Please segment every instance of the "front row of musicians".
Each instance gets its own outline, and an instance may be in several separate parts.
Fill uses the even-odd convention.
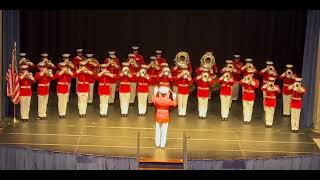
[[[29,119],[30,102],[32,93],[31,88],[31,83],[38,82],[38,119],[45,119],[49,93],[50,83],[54,78],[57,82],[58,110],[60,118],[66,118],[66,110],[69,99],[69,95],[72,78],[76,77],[76,88],[78,99],[79,116],[83,119],[86,115],[87,104],[93,102],[93,89],[96,79],[99,83],[98,92],[100,99],[100,114],[102,118],[107,116],[109,103],[114,103],[116,87],[116,83],[119,82],[119,93],[121,116],[127,117],[129,104],[134,102],[136,90],[138,98],[138,110],[139,116],[145,115],[148,103],[156,103],[153,99],[153,94],[158,93],[159,89],[166,91],[173,85],[173,91],[171,97],[169,92],[159,94],[166,94],[167,98],[172,99],[178,106],[178,113],[179,117],[185,117],[190,88],[194,82],[197,86],[198,108],[200,120],[206,118],[208,106],[208,99],[210,99],[211,88],[214,83],[220,83],[221,112],[222,120],[227,120],[233,99],[237,101],[239,94],[239,86],[242,86],[242,95],[244,123],[250,123],[252,115],[255,97],[255,91],[259,86],[259,81],[253,77],[258,72],[252,63],[252,59],[246,59],[246,63],[244,66],[239,60],[239,55],[235,55],[235,61],[226,60],[226,67],[222,68],[220,72],[223,75],[219,78],[215,75],[218,71],[214,61],[214,56],[209,52],[202,56],[201,61],[201,65],[196,70],[196,77],[192,78],[189,58],[187,52],[182,52],[178,53],[175,60],[176,66],[170,70],[165,60],[158,55],[162,51],[157,51],[157,56],[150,56],[151,64],[145,65],[142,57],[135,52],[128,55],[128,60],[120,64],[119,59],[116,57],[114,52],[110,52],[109,58],[105,60],[104,64],[100,64],[91,54],[87,54],[85,59],[82,55],[82,49],[77,50],[78,56],[74,58],[73,63],[69,60],[69,54],[62,54],[63,61],[55,67],[48,58],[48,54],[42,54],[42,61],[37,64],[39,71],[34,75],[29,71],[34,65],[25,58],[25,53],[21,54],[20,66],[21,70],[19,74],[20,84],[20,92],[21,118],[23,122]],[[302,97],[307,92],[301,84],[302,79],[297,77],[292,71],[292,65],[286,65],[287,69],[279,78],[284,81],[283,90],[283,112],[286,116],[291,115],[291,127],[294,132],[298,131]],[[267,127],[271,127],[273,123],[274,112],[276,105],[276,97],[281,91],[279,86],[274,84],[278,76],[271,61],[266,61],[266,68],[259,72],[263,77],[263,83],[262,88],[264,101],[265,121]]]

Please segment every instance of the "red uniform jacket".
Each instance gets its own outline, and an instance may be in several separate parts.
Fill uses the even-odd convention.
[[[229,96],[231,96],[232,92],[232,87],[234,83],[234,81],[232,77],[227,82],[223,80],[219,80],[221,79],[219,77],[218,82],[221,84],[220,95]]]
[[[85,93],[89,92],[89,79],[90,79],[92,75],[87,74],[83,72],[79,72],[81,73],[76,73],[76,76],[78,79],[77,92],[81,93]]]
[[[150,67],[147,71],[147,72],[151,79],[149,84],[152,85],[156,85],[158,84],[158,80],[159,70],[155,69],[157,68]]]
[[[94,77],[99,81],[98,94],[101,95],[110,95],[111,91],[110,82],[111,81],[115,79],[114,77],[111,77],[107,75],[104,75],[100,77],[97,75]]]
[[[141,76],[137,78],[137,92],[140,93],[148,93],[149,91],[149,82],[151,82],[151,78],[149,77],[141,77]]]
[[[241,74],[240,71],[241,73],[241,68],[243,65],[244,64],[239,61],[234,61],[233,64],[236,69],[239,73],[235,73],[234,72],[233,77],[235,81],[240,81],[242,78]]]
[[[255,99],[255,89],[259,87],[259,81],[255,79],[252,80],[255,82],[255,86],[251,85],[252,84],[244,83],[246,82],[242,79],[239,84],[243,86],[243,93],[242,100],[245,101],[254,101]]]
[[[213,85],[214,81],[212,78],[211,81],[207,82],[203,81],[201,76],[197,76],[194,80],[197,84],[197,96],[203,98],[207,98],[209,97],[210,87],[211,86]]]
[[[281,91],[278,85],[275,85],[275,87],[273,91],[269,91],[267,87],[267,84],[266,84],[264,85],[263,85],[261,89],[266,92],[265,100],[264,101],[264,105],[268,107],[276,107],[276,95],[280,93]]]
[[[287,88],[295,82],[295,79],[294,81],[295,74],[293,77],[289,78],[286,77],[286,73],[284,73],[278,78],[282,80],[283,80],[283,86],[282,93],[285,95],[290,95],[291,93],[291,91]]]
[[[166,59],[161,57],[162,58],[157,58],[156,60],[159,65],[163,64],[161,63],[166,63]]]
[[[31,80],[26,78],[22,79],[19,78],[20,92],[20,96],[32,96],[32,94],[31,83],[35,83],[36,81],[36,80],[35,78],[32,82]],[[19,76],[23,74],[21,73],[19,73]]]
[[[77,56],[72,60],[74,61],[72,61],[74,66],[77,68],[79,68],[79,64],[81,60],[82,62],[83,58],[84,57]]]
[[[205,71],[201,68],[203,67],[197,67],[197,70],[196,68],[195,72],[197,76],[202,74],[202,73],[206,72],[210,75],[209,76],[213,77],[215,75],[215,71],[212,69],[211,68],[209,72],[207,71]]]
[[[302,98],[305,93],[306,95],[306,90],[307,89],[303,88],[303,92],[299,92],[292,89],[291,92],[292,96],[291,101],[291,108],[297,109],[301,109],[302,107]]]
[[[74,75],[72,76],[66,73],[65,73],[61,75],[59,75],[59,72],[61,71],[57,71],[55,75],[55,77],[57,81],[57,93],[62,94],[70,93],[69,92],[69,87],[68,87],[71,82],[71,78],[75,77],[74,76]]]
[[[159,81],[159,86],[165,86],[170,87],[170,83],[173,81],[173,77],[172,76],[170,77],[166,76],[163,76],[159,77],[158,83]]]
[[[139,66],[139,67],[143,64],[145,64],[143,56],[140,54],[135,54],[137,63]]]
[[[46,75],[42,76],[40,76],[40,72],[37,72],[35,75],[35,79],[37,80],[38,84],[38,86],[37,91],[38,95],[48,95],[49,93],[49,88],[51,80],[53,80],[54,79],[54,75],[52,78]]]
[[[232,77],[235,82],[237,80],[234,79],[236,75],[240,76],[241,78],[241,73],[238,69],[234,68],[235,69],[231,72],[230,72]],[[223,73],[227,72],[227,68],[225,67],[221,69],[220,72],[221,74],[225,74]]]
[[[277,78],[279,76],[276,74],[277,75],[269,74],[268,71],[264,71],[263,73],[263,69],[261,72],[260,70],[260,74],[263,78],[263,85],[267,83],[268,82],[268,78],[271,77]]]
[[[186,95],[189,94],[189,89],[190,85],[194,82],[193,81],[191,77],[187,79],[185,79],[182,77],[179,78],[177,77],[176,76],[174,80],[178,87],[178,94]]]
[[[156,113],[156,122],[161,123],[165,123],[169,122],[169,108],[172,106],[176,107],[176,102],[170,99],[171,98],[163,97],[158,97],[154,95],[152,98],[152,102],[153,102],[157,110]]]
[[[120,74],[118,77],[118,78],[120,81],[119,89],[119,93],[130,93],[131,89],[130,84],[131,82],[136,80],[136,76],[134,75],[133,75],[129,78],[130,77],[126,76]]]
[[[120,62],[119,58],[115,58],[115,61],[116,63],[119,67],[119,69],[121,65]],[[107,58],[104,60],[104,64],[110,63],[108,62],[110,61],[109,58]]]
[[[95,71],[97,67],[98,69],[99,65],[97,64],[87,63],[86,67],[88,67],[86,68],[94,73],[91,75],[88,74],[89,79],[89,83],[95,83]]]

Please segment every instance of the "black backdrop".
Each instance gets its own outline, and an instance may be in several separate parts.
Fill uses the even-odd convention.
[[[150,56],[156,48],[164,49],[164,55],[172,64],[172,59],[178,51],[183,50],[189,52],[193,66],[198,66],[201,55],[207,51],[213,51],[219,67],[223,66],[225,59],[232,58],[232,54],[239,54],[243,57],[249,57],[253,58],[258,69],[262,68],[266,59],[270,58],[274,60],[279,71],[283,71],[286,63],[293,63],[299,75],[301,73],[306,23],[307,11],[246,10],[209,10],[203,11],[147,10],[134,11],[124,10],[109,11],[95,10],[57,10],[55,11],[21,11],[21,51],[25,51],[34,62],[38,61],[40,53],[47,51],[55,62],[60,61],[60,54],[66,52],[73,54],[76,48],[84,48],[86,52],[92,52],[102,61],[109,50],[114,49],[122,60],[126,57],[131,45],[137,45],[141,47],[141,51],[145,58]]]

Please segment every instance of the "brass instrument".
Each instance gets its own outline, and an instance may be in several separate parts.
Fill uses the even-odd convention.
[[[182,72],[182,76],[184,79],[188,79],[190,76],[190,75],[189,71],[184,71]]]
[[[251,76],[245,76],[244,80],[247,84],[251,83],[252,79],[253,80]]]
[[[135,58],[131,58],[129,61],[129,64],[136,67],[137,65],[138,67],[138,65]]]
[[[200,60],[201,64],[201,66],[207,68],[211,68],[215,63],[215,57],[211,54],[207,53],[203,55]]]
[[[139,72],[139,76],[144,77],[146,77],[147,73],[146,69],[141,69]]]
[[[224,73],[223,76],[223,80],[226,81],[227,81],[231,78],[230,73]]]
[[[293,71],[289,69],[286,71],[286,77],[289,78],[293,76]]]
[[[275,70],[273,66],[269,66],[267,69],[268,72],[273,72]]]
[[[202,73],[202,80],[204,81],[208,81],[209,75],[208,73]]]
[[[168,76],[172,73],[171,72],[169,68],[164,68],[163,71],[163,75]]]
[[[122,73],[127,76],[128,74],[129,76],[130,71],[129,73],[129,68],[126,67],[122,69]]]
[[[189,62],[189,56],[187,52],[184,52],[182,51],[178,53],[177,54],[175,58],[175,62],[179,67],[183,66],[187,66]]]
[[[32,73],[30,71],[27,75],[28,79],[32,79],[33,77]]]
[[[274,90],[275,86],[274,83],[268,83],[267,85],[267,89],[270,91]]]

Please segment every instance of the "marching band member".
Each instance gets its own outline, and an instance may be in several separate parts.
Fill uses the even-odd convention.
[[[52,63],[50,59],[48,59],[48,54],[47,53],[43,53],[42,55],[41,53],[41,57],[42,57],[40,62],[46,63],[45,64],[46,68],[49,69],[55,70],[56,68],[54,64]]]
[[[36,66],[30,61],[30,60],[26,58],[26,53],[20,53],[20,57],[19,64],[20,66],[24,65],[28,65],[29,66],[29,70],[30,70]]]
[[[94,92],[95,76],[97,70],[99,66],[99,62],[94,57],[93,59],[93,54],[86,54],[87,60],[86,58],[87,64],[86,62],[87,69],[94,73],[92,74],[88,74],[89,80],[89,90],[88,99],[88,103],[92,104],[93,102]]]
[[[193,82],[192,78],[188,70],[185,70],[183,71],[175,77],[174,78],[175,81],[178,87],[178,113],[179,117],[186,117],[187,103],[188,103],[189,89],[190,86]]]
[[[142,64],[138,63],[136,54],[130,54],[128,55],[128,59],[127,61],[129,66],[130,72],[132,75],[136,76],[136,74],[140,71],[141,65]],[[129,102],[131,105],[134,104],[135,99],[136,95],[136,88],[137,82],[136,82],[132,79],[130,83],[131,88],[130,89],[130,97]]]
[[[136,78],[130,71],[129,65],[127,62],[123,62],[122,65],[122,71],[119,75],[118,77],[120,81],[119,92],[120,103],[121,113],[121,117],[127,117],[128,113],[129,104],[131,88],[130,83],[135,80],[136,80]]]
[[[238,73],[234,73],[233,76],[235,82],[233,88],[232,100],[238,100],[239,94],[239,83],[242,78],[241,75],[241,68],[243,65],[243,64],[240,60],[240,55],[234,55],[234,59],[233,64],[234,68],[236,69]]]
[[[210,86],[212,86],[214,82],[214,81],[207,72],[203,72],[194,79],[194,80],[197,84],[197,91],[198,103],[199,119],[205,119],[207,114],[208,104],[208,100],[209,96]]]
[[[191,75],[192,71],[192,68],[189,57],[188,53],[181,51],[183,52],[178,52],[175,58],[174,59],[175,65],[171,70],[173,78],[174,77],[175,77],[181,73],[182,71],[187,70],[188,70]],[[173,83],[173,93],[177,94],[178,88],[177,84],[174,81]]]
[[[299,126],[300,114],[302,106],[302,97],[305,93],[306,95],[306,89],[301,84],[302,78],[295,78],[295,82],[291,85],[289,85],[289,89],[292,93],[291,106],[291,114],[292,112],[291,119],[291,128],[294,133],[298,132]]]
[[[174,80],[169,67],[163,67],[160,73],[159,74],[158,87],[162,86],[166,86],[166,87],[170,88],[170,83],[174,81],[172,80]],[[163,66],[167,63],[163,63],[162,66]]]
[[[137,75],[137,81],[138,85],[137,89],[138,95],[138,106],[139,116],[144,116],[146,112],[147,106],[147,101],[149,89],[149,83],[151,80],[151,79],[147,73],[146,66],[147,65],[141,65],[142,68],[141,69]]]
[[[48,104],[49,91],[50,83],[54,78],[54,76],[51,69],[47,69],[46,65],[44,62],[40,62],[38,65],[38,67],[40,71],[35,74],[35,79],[37,80],[38,84],[37,93],[38,91],[38,119],[44,120],[45,118],[46,120],[47,102]]]
[[[157,65],[159,65],[163,63],[167,63],[165,58],[162,57],[162,50],[157,50],[155,51],[156,57],[156,61]]]
[[[267,82],[268,84],[268,78],[271,77],[277,78],[278,76],[276,71],[273,65],[274,63],[271,61],[266,61],[266,68],[264,68],[264,69],[260,71],[260,74],[263,78],[263,84],[264,86]],[[263,98],[265,98],[266,94],[265,95],[265,90],[263,93]]]
[[[103,118],[107,117],[109,100],[110,96],[111,87],[110,86],[110,81],[112,81],[114,80],[116,75],[115,75],[111,73],[107,70],[107,64],[101,64],[100,69],[101,67],[101,72],[97,73],[96,77],[95,77],[99,82],[98,92],[100,99],[100,116]]]
[[[132,53],[135,55],[136,59],[135,59],[137,64],[140,66],[143,64],[145,64],[143,56],[140,54],[139,53],[139,49],[138,51],[139,47],[135,46],[132,46]]]
[[[249,74],[254,74],[258,73],[257,69],[256,68],[253,64],[253,59],[249,58],[247,58],[245,59],[246,63],[245,65],[241,67],[242,76],[244,77],[248,75]]]
[[[77,68],[79,68],[80,62],[81,60],[82,62],[85,58],[83,55],[83,49],[76,49],[76,52],[77,56],[73,58],[73,62],[72,60],[74,66]]]
[[[62,54],[62,58],[63,62],[65,62],[67,66],[67,68],[68,68],[72,71],[74,72],[76,70],[76,66],[69,60],[70,54],[65,53],[67,54]],[[68,98],[67,102],[69,102],[69,98],[71,85],[71,81],[68,85],[68,96],[67,100]],[[58,66],[62,65],[60,63],[56,66],[59,68],[61,68]]]
[[[261,89],[265,92],[264,106],[265,110],[265,118],[266,126],[269,128],[271,128],[273,123],[274,113],[276,105],[276,95],[280,93],[281,91],[278,85],[275,85],[274,83],[276,79],[273,77],[269,77],[268,81],[267,83],[263,85]]]
[[[152,102],[153,102],[156,108],[156,128],[155,143],[156,147],[159,147],[164,148],[166,144],[166,139],[169,119],[169,109],[171,106],[175,107],[176,105],[175,97],[176,99],[176,94],[172,94],[173,99],[172,101],[169,97],[169,89],[171,89],[167,86],[160,86],[159,89],[156,87],[152,98]]]
[[[147,65],[147,70],[148,76],[150,76],[149,88],[148,101],[150,103],[152,103],[152,98],[155,87],[157,87],[158,83],[158,76],[160,69],[160,64],[157,64],[156,57],[154,56],[150,56],[150,58],[151,62]]]
[[[294,83],[296,76],[296,74],[292,72],[293,65],[289,64],[286,65],[287,69],[279,78],[279,79],[283,80],[283,87],[282,91],[283,99],[283,115],[286,116],[290,116],[291,112],[290,111],[291,97],[291,93],[288,87]]]
[[[117,80],[116,78],[119,73],[120,73],[121,69],[120,61],[119,60],[115,55],[115,51],[109,51],[109,58],[106,58],[105,63],[107,65],[107,69],[109,72],[109,73],[113,74],[113,77],[115,78],[110,78],[110,82],[111,92],[109,99],[109,103],[113,104],[114,103],[116,88],[117,84]]]
[[[232,91],[232,87],[234,83],[234,81],[231,75],[231,73],[230,71],[226,71],[218,80],[218,81],[221,85],[220,93],[221,105],[221,110],[222,120],[227,120],[229,113],[230,105],[232,100],[231,99]]]
[[[235,87],[234,83],[235,85],[234,77],[237,73],[238,75],[242,73],[235,68],[232,60],[226,60],[226,67],[222,68],[220,71],[221,74],[224,74],[225,72],[229,72],[234,82],[233,83],[232,89],[231,90],[232,96],[233,98],[233,89],[235,88],[234,85]],[[232,98],[231,101],[229,101],[230,103],[230,108],[232,103]]]
[[[59,118],[62,119],[66,119],[66,112],[67,104],[69,96],[70,90],[69,92],[70,83],[71,85],[71,80],[74,76],[74,72],[69,68],[66,62],[60,62],[58,66],[61,69],[57,71],[55,75],[55,79],[57,79],[57,85],[56,90],[57,88],[58,104],[58,108]]]
[[[77,88],[78,104],[79,114],[80,118],[85,118],[86,116],[86,112],[88,100],[89,92],[90,91],[89,84],[90,77],[93,76],[94,72],[93,72],[86,67],[87,63],[87,61],[83,61],[80,61],[80,65],[78,70],[76,70],[76,76],[78,80],[77,85],[78,83]]]
[[[243,104],[243,112],[244,122],[245,124],[249,124],[251,121],[252,116],[253,108],[255,97],[255,88],[256,90],[259,86],[259,81],[253,77],[255,75],[253,74],[249,74],[243,78],[240,82],[240,84],[243,88],[243,94],[242,98]]]
[[[21,120],[24,122],[28,121],[29,119],[30,104],[32,93],[31,87],[31,83],[35,83],[36,81],[31,72],[28,71],[29,66],[27,65],[23,65],[19,68],[21,68],[21,72],[19,74],[20,95],[20,106]]]

